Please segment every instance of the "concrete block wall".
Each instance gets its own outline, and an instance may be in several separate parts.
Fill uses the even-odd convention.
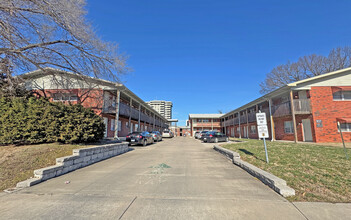
[[[56,159],[56,165],[44,168],[38,169],[34,171],[34,178],[33,178],[17,183],[17,187],[20,188],[29,187],[33,185],[37,184],[41,182],[67,173],[83,167],[88,166],[92,164],[124,153],[129,150],[127,141],[122,143],[117,143],[100,146],[87,148],[75,149],[73,151],[73,155],[59,158]]]

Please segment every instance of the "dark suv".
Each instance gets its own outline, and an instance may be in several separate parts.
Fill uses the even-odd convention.
[[[129,142],[129,145],[136,144],[140,144],[144,146],[146,146],[148,144],[154,143],[154,140],[152,136],[149,132],[145,131],[143,132],[133,132],[127,135],[126,137],[126,141]]]
[[[205,136],[203,137],[203,141],[205,142],[209,142],[209,143],[211,142],[216,143],[222,141],[228,142],[229,140],[229,138],[224,134],[220,132],[214,131],[209,131],[211,132],[207,132]]]

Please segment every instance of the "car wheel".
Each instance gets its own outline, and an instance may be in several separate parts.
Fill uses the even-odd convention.
[[[229,140],[228,136],[225,140],[227,143]]]
[[[215,138],[214,141],[214,143],[218,143],[218,138]]]
[[[143,146],[146,146],[147,144],[147,142],[146,138],[143,142]]]

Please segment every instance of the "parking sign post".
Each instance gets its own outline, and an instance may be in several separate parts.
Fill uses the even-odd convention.
[[[258,128],[257,131],[258,129],[259,138],[263,138],[264,146],[265,148],[266,162],[269,163],[268,154],[265,138],[269,138],[268,128],[267,126],[266,115],[267,114],[259,112],[261,113],[256,113],[257,124]]]

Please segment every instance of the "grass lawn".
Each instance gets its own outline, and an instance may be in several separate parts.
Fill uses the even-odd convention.
[[[224,145],[225,148],[238,152],[243,160],[248,162],[285,180],[289,186],[296,190],[296,195],[288,198],[291,201],[309,201],[338,202],[351,202],[351,159],[346,160],[343,148],[339,147],[313,144],[301,144],[277,142],[273,142],[267,141],[268,154],[270,163],[266,165],[266,161],[263,141],[257,140],[240,139],[245,142],[242,142]],[[348,153],[350,157],[351,149],[347,148]]]
[[[55,159],[59,157],[67,156],[72,155],[72,150],[74,149],[88,147],[84,145],[66,145],[54,143],[52,144],[29,145],[23,146],[0,146],[0,190],[2,190],[16,186],[16,183],[27,179],[34,176],[33,171],[36,169],[43,168],[48,166],[55,165],[56,161]]]

